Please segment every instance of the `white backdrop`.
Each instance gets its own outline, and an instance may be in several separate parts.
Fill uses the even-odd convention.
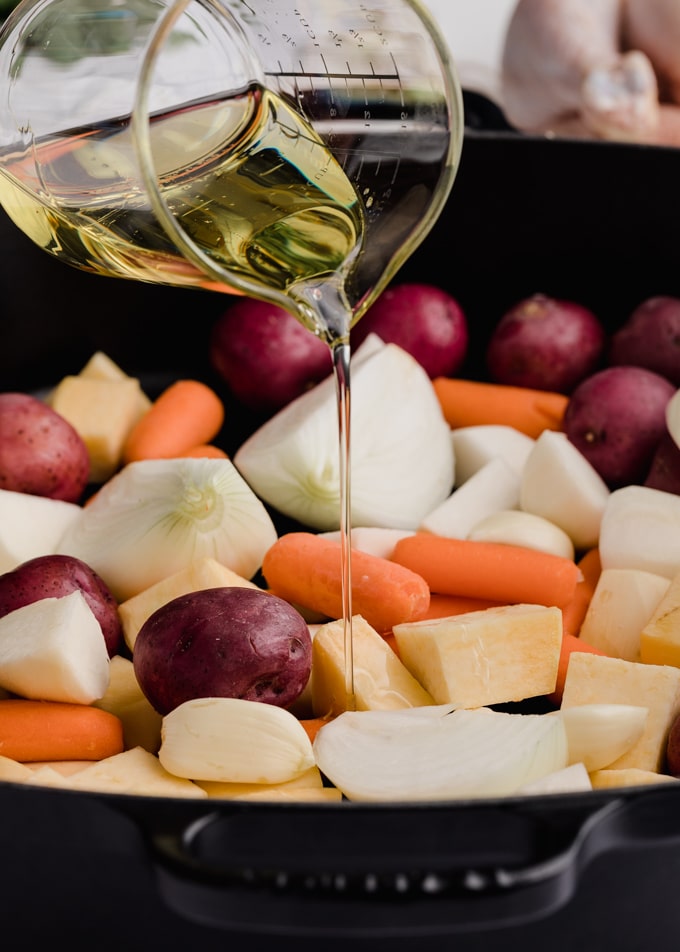
[[[466,87],[491,94],[495,99],[500,100],[498,84],[498,69],[505,31],[516,0],[423,0],[438,22],[452,52],[461,81]]]

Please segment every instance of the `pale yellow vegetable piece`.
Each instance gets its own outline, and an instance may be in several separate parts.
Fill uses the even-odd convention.
[[[123,725],[124,742],[127,749],[141,747],[155,755],[160,747],[162,716],[154,709],[139,686],[132,660],[116,654],[111,660],[109,666],[109,685],[103,697],[96,701],[94,705],[116,715],[121,721]]]
[[[677,779],[671,776],[653,771],[636,768],[624,768],[620,769],[602,769],[589,774],[593,789],[598,789],[655,784],[661,784],[669,782],[677,782]]]
[[[680,712],[680,669],[669,666],[652,665],[583,652],[573,652],[569,660],[561,709],[586,704],[623,704],[646,707],[648,714],[642,736],[627,752],[609,765],[608,769],[633,768],[659,772],[664,764],[666,739],[672,722]]]
[[[0,755],[0,781],[7,782],[24,782],[31,776],[33,772],[30,767],[26,765],[7,757]]]
[[[273,801],[298,802],[340,802],[343,798],[342,791],[334,787],[312,788],[303,788],[287,791],[273,785],[271,790],[254,791],[233,797],[237,800],[262,801],[267,802]]]
[[[96,380],[113,381],[132,379],[109,355],[102,351],[95,351],[81,370],[78,376]],[[138,413],[140,417],[150,408],[152,401],[140,386]]]
[[[89,760],[67,760],[65,761],[34,761],[25,765],[35,772],[44,768],[48,768],[67,778],[84,769],[92,766],[93,761]]]
[[[194,781],[210,796],[232,798],[253,793],[280,791],[287,792],[302,790],[317,789],[323,788],[323,779],[319,768],[315,765],[298,776],[288,781],[274,784],[241,783],[200,780]]]
[[[352,622],[354,693],[356,710],[392,710],[430,705],[434,702],[431,696],[407,669],[385,639],[361,615],[355,615]],[[312,643],[313,658],[312,665],[313,676],[311,686],[313,711],[318,716],[337,714],[347,709],[348,700],[345,683],[344,623],[341,619],[324,624],[317,630]]]
[[[324,786],[321,772],[316,765],[298,777],[286,782],[275,784],[233,783],[213,781],[194,781],[205,790],[209,798],[234,799],[308,801],[341,800],[343,795],[337,788]]]
[[[126,644],[132,652],[140,628],[153,612],[176,597],[196,591],[225,586],[237,586],[251,588],[259,588],[256,584],[236,573],[211,557],[203,557],[195,560],[185,568],[163,579],[119,604],[119,615],[123,629]]]
[[[436,704],[450,703],[469,708],[521,700],[550,693],[555,689],[562,636],[562,617],[560,609],[535,605],[515,605],[496,607],[445,618],[400,624],[393,628],[400,659],[431,695]]]
[[[140,416],[140,397],[142,393],[138,379],[128,377],[117,380],[108,380],[72,375],[63,378],[52,393],[51,402],[52,408],[70,422],[84,440],[90,456],[90,482],[101,483],[108,479],[120,466],[123,446],[128,434]]]
[[[680,572],[671,581],[664,595],[642,631],[640,641],[640,652],[642,661],[653,664],[666,664],[680,667]]]
[[[579,633],[581,640],[601,650],[604,654],[630,661],[641,661],[641,633],[668,589],[670,583],[667,577],[637,569],[603,569],[598,580]],[[665,663],[661,660],[652,663]]]
[[[207,798],[206,792],[189,780],[169,773],[161,764],[156,756],[142,748],[138,747],[94,763],[89,767],[63,779],[70,789],[143,795]]]

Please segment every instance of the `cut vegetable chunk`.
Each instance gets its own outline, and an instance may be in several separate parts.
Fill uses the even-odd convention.
[[[398,709],[433,704],[433,699],[407,669],[383,637],[360,616],[354,616],[352,625],[354,701],[357,710]],[[341,619],[324,625],[316,632],[313,642],[312,706],[317,716],[339,713],[347,707],[347,696],[345,676],[344,624]]]
[[[611,769],[636,768],[643,770],[660,771],[663,767],[667,736],[673,721],[680,712],[680,669],[668,666],[646,664],[575,651],[571,656],[564,687],[562,709],[585,704],[626,704],[648,708],[648,713],[643,734],[631,749],[609,765]]]
[[[474,707],[521,700],[550,693],[555,689],[562,638],[561,615],[559,609],[533,605],[515,605],[495,608],[436,620],[397,625],[393,630],[400,657],[406,667],[429,692],[436,703],[451,703],[464,707]]]
[[[512,714],[496,712],[484,707],[473,710],[443,711],[437,707],[422,710],[345,712],[321,728],[313,745],[319,769],[350,799],[364,801],[428,801],[513,794],[523,786],[567,766],[567,746],[564,726],[560,718],[548,715]]]

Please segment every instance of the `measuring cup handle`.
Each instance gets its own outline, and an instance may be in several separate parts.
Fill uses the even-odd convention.
[[[234,931],[297,936],[409,936],[445,934],[520,924],[547,917],[570,901],[576,890],[581,873],[596,856],[615,848],[680,840],[680,813],[677,809],[677,791],[662,789],[631,798],[598,799],[595,810],[576,811],[555,836],[552,799],[535,814],[519,805],[444,812],[433,809],[428,832],[428,811],[336,811],[276,810],[228,815],[217,811],[176,834],[153,837],[150,844],[160,892],[171,908],[191,920]],[[223,849],[232,824],[254,819],[262,825],[262,838],[252,843],[252,864],[241,869]],[[266,847],[276,829],[286,829],[289,844],[298,839],[302,854],[292,855],[287,868],[278,868]],[[385,853],[412,822],[423,845],[386,860]],[[442,822],[455,832],[451,837]],[[359,855],[352,862],[352,847]],[[370,825],[367,844],[363,838]]]

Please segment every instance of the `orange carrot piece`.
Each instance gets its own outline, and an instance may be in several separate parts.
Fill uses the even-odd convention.
[[[573,652],[586,652],[600,655],[604,655],[605,653],[583,641],[575,635],[567,633],[563,633],[561,649],[558,665],[558,669],[556,685],[554,692],[547,697],[558,707],[561,705],[565,681],[570,658]]]
[[[320,717],[304,718],[299,720],[301,724],[308,736],[311,742],[313,742],[320,729],[329,722],[329,718],[326,716],[318,716]]]
[[[218,446],[210,443],[204,443],[193,446],[177,455],[182,458],[218,458],[229,459],[228,454]]]
[[[563,608],[573,598],[580,572],[575,562],[570,559],[528,548],[509,544],[457,539],[420,532],[400,539],[396,544],[390,559],[421,576],[429,585],[432,592],[494,600],[505,604],[530,603]]]
[[[99,760],[124,751],[123,727],[121,720],[113,714],[102,709],[81,704],[23,699],[0,699],[0,755],[22,762],[76,760]]]
[[[431,592],[429,610],[424,614],[423,619],[432,619],[443,618],[502,605],[503,603],[497,600],[455,595],[449,595]]]
[[[342,617],[341,570],[341,547],[338,541],[305,532],[291,532],[281,536],[266,552],[263,560],[262,571],[270,591],[282,598],[318,612],[330,618]],[[352,549],[352,612],[363,616],[367,622],[379,632],[387,631],[400,621],[420,619],[429,606],[430,591],[426,581],[414,572],[389,560],[358,550]]]
[[[573,599],[562,609],[563,621],[563,632],[578,635],[600,575],[601,571],[601,564],[599,551],[596,547],[587,551],[580,559],[577,564],[583,576],[577,584]]]
[[[569,397],[560,393],[456,378],[438,377],[433,380],[433,386],[444,416],[451,428],[473,425],[498,424],[511,426],[531,437],[536,438],[545,430],[560,430]]]
[[[204,383],[191,379],[182,379],[173,383],[161,393],[128,434],[122,453],[124,463],[146,459],[173,458],[199,444],[211,442],[218,433],[224,421],[224,405],[215,391]]]

